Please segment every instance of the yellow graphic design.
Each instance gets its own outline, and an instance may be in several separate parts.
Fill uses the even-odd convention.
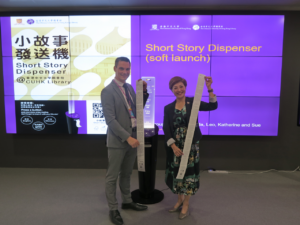
[[[114,69],[113,71],[114,64],[116,57],[112,57],[106,58],[100,63],[95,66],[91,69],[87,71],[83,71],[78,69],[74,66],[74,59],[73,56],[71,60],[72,82],[81,77],[85,74],[89,72],[91,72],[97,74],[101,79],[101,83],[96,87],[88,92],[82,99],[85,100],[99,99],[100,97],[101,92],[104,87],[105,80],[107,79],[114,74]]]
[[[114,63],[116,58],[122,55],[113,55],[117,51],[124,56],[130,56],[130,49],[127,44],[131,41],[130,37],[123,37],[119,32],[120,27],[114,25],[112,29],[107,29],[106,35],[101,35],[99,40],[97,33],[89,25],[69,28],[64,26],[57,27],[19,27],[11,29],[12,35],[12,57],[14,70],[15,95],[17,100],[67,100],[70,93],[74,96],[74,100],[99,100],[102,89],[111,82],[114,76]],[[47,58],[37,58],[37,52],[40,48],[44,50],[47,48]],[[36,35],[40,38],[45,37],[44,42],[39,43],[42,46],[35,46],[35,41],[41,41],[41,39],[37,40]],[[59,36],[65,37],[60,44],[53,38]],[[57,53],[60,48],[65,48],[66,53],[62,56]],[[31,53],[25,57],[24,53],[25,49]],[[130,19],[127,25],[130,30]],[[82,31],[87,31],[83,35]],[[101,27],[99,27],[99,32],[101,31]]]
[[[128,42],[130,42],[130,39],[121,37],[118,32],[118,27],[114,27],[116,28],[109,34],[101,40],[96,44],[96,50],[101,54],[105,54],[103,55],[110,54],[111,54],[123,46]]]
[[[91,38],[89,36],[85,35],[78,35],[73,38],[72,38],[70,42],[71,48],[71,55],[73,56],[77,56],[81,54],[85,51],[92,46],[93,42]]]

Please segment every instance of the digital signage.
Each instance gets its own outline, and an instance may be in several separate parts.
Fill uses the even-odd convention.
[[[131,60],[131,74],[127,81],[133,84],[142,77],[152,77],[155,82],[155,123],[160,127],[159,134],[163,134],[162,127],[164,106],[174,101],[175,97],[168,87],[169,80],[176,75],[187,79],[187,96],[194,96],[198,74],[210,75],[213,80],[212,88],[217,96],[218,109],[210,112],[199,112],[199,125],[203,135],[239,135],[276,136],[278,131],[284,16],[280,15],[160,15],[71,16],[1,17],[1,35],[5,105],[6,127],[7,133],[58,133],[81,134],[106,134],[107,129],[100,98],[101,90],[114,79],[114,62],[117,57],[124,56]],[[205,88],[202,100],[208,102],[208,93]]]

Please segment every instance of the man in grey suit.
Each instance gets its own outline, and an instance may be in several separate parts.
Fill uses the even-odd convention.
[[[109,215],[112,223],[119,225],[123,224],[122,218],[118,210],[118,203],[116,197],[116,184],[119,175],[119,185],[122,196],[122,209],[132,209],[138,211],[146,210],[147,206],[142,205],[132,202],[130,187],[130,178],[137,154],[136,147],[140,144],[136,138],[136,95],[131,85],[126,83],[127,78],[129,77],[131,64],[129,59],[125,57],[120,57],[116,59],[114,69],[115,73],[115,77],[109,85],[102,90],[101,95],[101,100],[105,119],[108,126],[107,135],[108,159],[109,162],[106,177],[106,186],[105,188],[108,205],[110,210]],[[147,92],[147,83],[143,80],[144,98],[144,106],[149,95]]]

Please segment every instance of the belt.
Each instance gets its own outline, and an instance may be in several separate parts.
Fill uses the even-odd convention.
[[[137,132],[135,131],[137,130],[135,126],[133,129],[132,127],[132,132]]]

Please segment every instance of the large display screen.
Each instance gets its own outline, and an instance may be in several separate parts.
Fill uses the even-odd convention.
[[[297,121],[297,125],[300,126],[300,80],[299,82],[299,90],[298,105],[298,114]]]
[[[101,90],[111,82],[115,76],[113,68],[115,59],[120,56],[128,57],[131,61],[131,74],[127,81],[133,84],[142,77],[155,77],[155,122],[159,127],[162,135],[163,113],[164,106],[174,101],[175,97],[168,87],[169,81],[174,76],[184,77],[187,81],[186,96],[194,96],[198,74],[210,75],[213,80],[212,88],[217,96],[218,109],[210,112],[199,112],[199,125],[203,135],[241,135],[276,136],[278,131],[279,106],[280,94],[284,16],[280,15],[265,16],[258,15],[164,15],[102,16],[1,17],[1,33],[6,122],[7,133],[59,133],[82,134],[105,134],[107,129],[100,99]],[[206,88],[203,93],[203,101],[209,101]]]

